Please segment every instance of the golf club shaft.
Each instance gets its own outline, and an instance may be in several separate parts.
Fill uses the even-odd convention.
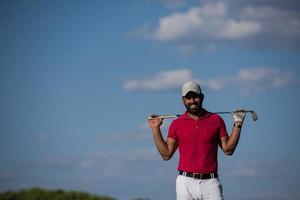
[[[223,111],[221,112],[213,112],[216,114],[231,114],[232,112],[236,112],[234,111]],[[248,113],[246,112],[250,113],[248,112],[252,113],[255,111],[252,110],[245,110],[242,112]]]
[[[182,115],[176,114],[171,114],[169,115],[153,115],[148,117],[148,119],[152,119],[157,118],[159,119],[174,118],[180,117]],[[246,110],[243,112],[247,113],[251,113],[252,115],[253,122],[254,121],[258,120],[257,119],[257,114],[252,110]],[[223,111],[221,112],[213,112],[216,114],[231,114],[232,112],[236,112],[234,111]]]

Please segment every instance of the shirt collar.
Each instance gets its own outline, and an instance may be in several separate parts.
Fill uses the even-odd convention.
[[[207,111],[204,109],[203,110],[203,115],[198,119],[202,119],[208,117],[211,113]],[[187,110],[182,116],[183,119],[191,119],[190,115],[189,117]]]

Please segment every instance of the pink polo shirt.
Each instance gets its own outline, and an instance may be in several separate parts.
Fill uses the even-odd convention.
[[[228,137],[225,124],[222,118],[215,114],[205,111],[204,116],[197,120],[192,119],[188,116],[187,112],[180,117],[174,120],[171,124],[169,128],[168,137],[172,138],[178,141],[179,157],[179,163],[178,170],[189,172],[200,173],[210,173],[218,171],[218,163],[217,158],[218,146],[221,142],[221,137]]]

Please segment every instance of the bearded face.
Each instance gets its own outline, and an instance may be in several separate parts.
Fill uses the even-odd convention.
[[[190,114],[196,115],[200,113],[202,109],[203,94],[197,94],[193,92],[188,92],[186,96],[183,97],[183,101],[185,106],[187,110],[187,112],[192,113]]]

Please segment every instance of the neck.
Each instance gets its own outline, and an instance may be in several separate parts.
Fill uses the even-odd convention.
[[[192,113],[188,112],[188,115],[193,119],[198,119],[204,115],[204,109],[202,108],[196,113]]]

